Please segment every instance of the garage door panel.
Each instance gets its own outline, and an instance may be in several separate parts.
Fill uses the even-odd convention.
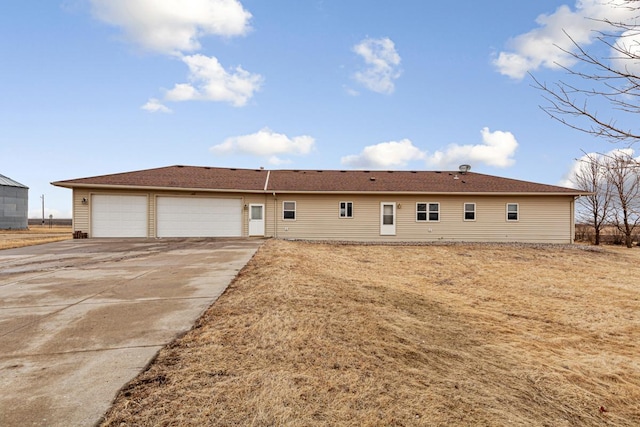
[[[240,199],[196,198],[168,197],[157,197],[157,237],[234,237],[241,236],[242,207]]]
[[[92,237],[147,237],[147,226],[148,222],[147,205],[147,196],[94,195],[93,194],[91,205],[91,221]]]

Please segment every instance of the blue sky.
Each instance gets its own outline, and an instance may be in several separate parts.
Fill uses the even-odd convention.
[[[447,170],[468,162],[473,171],[550,184],[562,183],[583,151],[603,151],[612,146],[556,123],[538,107],[545,102],[527,74],[531,72],[540,80],[552,82],[565,76],[553,61],[570,64],[553,43],[567,46],[563,28],[588,47],[592,41],[594,22],[586,17],[610,17],[613,11],[596,0],[569,2],[545,0],[521,2],[514,8],[513,1],[449,2],[366,0],[269,0],[7,0],[0,15],[0,70],[2,89],[0,100],[0,173],[30,187],[30,217],[41,217],[41,195],[45,194],[46,216],[71,217],[71,191],[49,185],[53,181],[180,164],[216,167],[318,169],[376,169]]]

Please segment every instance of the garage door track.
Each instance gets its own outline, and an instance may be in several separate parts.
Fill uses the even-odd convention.
[[[197,318],[215,301],[264,241],[255,239],[92,239],[67,241],[0,252],[0,410],[0,426],[85,426],[95,424],[109,407],[118,390],[143,370],[160,349],[191,327]]]

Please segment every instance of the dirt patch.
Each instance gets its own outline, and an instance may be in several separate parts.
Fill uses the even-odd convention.
[[[227,291],[188,334],[162,351],[151,367],[122,390],[102,425],[513,425],[640,425],[640,287],[636,281],[640,270],[640,250],[588,250],[575,246],[480,245],[370,246],[302,243],[272,240],[264,245]]]

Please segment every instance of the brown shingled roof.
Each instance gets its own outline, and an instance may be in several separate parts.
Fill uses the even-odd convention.
[[[469,172],[465,173],[442,171],[412,171],[310,170],[262,170],[183,166],[170,166],[168,167],[54,182],[54,185],[71,188],[98,186],[102,187],[167,188],[175,188],[251,192],[319,192],[354,193],[379,192],[392,193],[535,193],[577,195],[585,193],[578,190]]]
[[[129,172],[76,179],[54,182],[53,185],[70,188],[77,187],[103,186],[116,187],[136,187],[173,188],[219,190],[231,190],[256,192],[264,189],[267,171],[262,169],[253,170],[247,169],[200,167],[175,165],[167,167]]]
[[[269,181],[268,190],[285,192],[385,192],[454,193],[555,193],[578,194],[577,190],[554,186],[510,179],[468,172],[464,174],[457,172],[433,171],[350,171],[279,170],[272,172]]]

